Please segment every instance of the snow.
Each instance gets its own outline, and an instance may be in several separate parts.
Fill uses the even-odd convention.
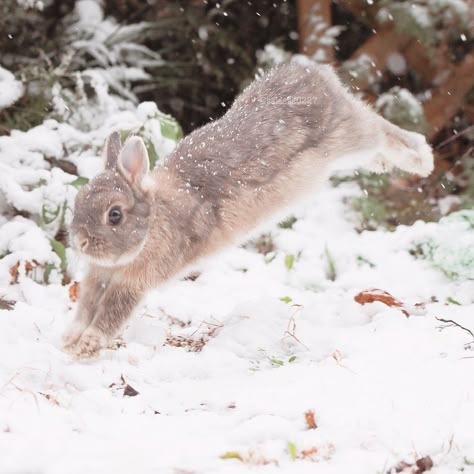
[[[443,271],[450,277],[455,278],[459,277],[474,280],[474,231],[474,210],[465,210],[454,213],[442,218],[438,225],[431,225],[432,230],[431,234],[417,244],[424,256]],[[451,238],[452,235],[456,235],[456,239]]]
[[[438,319],[452,320],[473,331],[474,280],[450,280],[427,261],[417,259],[409,253],[415,241],[432,234],[434,224],[417,223],[390,233],[381,231],[357,233],[342,199],[358,191],[348,185],[323,189],[296,212],[297,220],[291,230],[269,225],[275,246],[274,260],[259,255],[251,245],[233,247],[200,265],[201,276],[194,281],[175,280],[149,293],[143,305],[124,332],[125,347],[104,350],[98,359],[76,362],[61,350],[61,334],[72,319],[76,303],[69,301],[68,287],[52,284],[44,286],[21,274],[18,285],[8,285],[9,274],[6,266],[0,267],[0,296],[18,302],[12,311],[0,311],[0,473],[25,472],[62,473],[147,472],[174,473],[232,473],[253,471],[291,473],[385,473],[400,461],[412,462],[423,456],[430,456],[434,463],[433,473],[473,472],[474,454],[474,391],[472,339],[468,332]],[[377,303],[361,305],[353,301],[357,292],[375,287],[389,292],[408,307],[422,303],[426,304],[407,318],[400,309]],[[33,225],[21,217],[2,226],[2,235],[18,235],[36,232]],[[189,352],[175,342],[186,344],[187,337],[204,344],[201,352]],[[336,281],[327,279],[327,249],[335,263]],[[304,413],[313,409],[318,428],[307,429]],[[124,396],[124,383],[140,392],[135,396]],[[285,267],[285,255],[296,256],[292,270]],[[237,453],[243,460],[219,458],[226,453]],[[318,450],[303,458],[303,451]],[[291,303],[279,300],[289,296]]]
[[[1,66],[0,67],[0,110],[6,108],[10,106],[18,100],[23,94],[24,89],[22,83],[15,79],[14,75],[9,71]]]
[[[75,11],[78,18],[77,21],[84,27],[95,27],[99,25],[103,22],[104,18],[103,12],[100,3],[94,0],[78,0],[75,5]]]
[[[388,109],[389,111],[396,106],[397,102],[406,104],[406,110],[410,111],[411,118],[415,119],[423,114],[422,106],[418,100],[407,89],[396,86],[393,87],[386,93],[381,94],[377,100],[375,105],[378,110]]]
[[[393,75],[402,75],[406,74],[407,70],[407,64],[405,58],[401,54],[397,52],[392,52],[394,53],[389,54],[387,60],[387,67]]]
[[[43,10],[45,6],[45,2],[41,0],[17,0],[17,4],[25,8],[33,8],[38,10],[41,11]],[[48,5],[52,2],[46,0],[46,5]]]

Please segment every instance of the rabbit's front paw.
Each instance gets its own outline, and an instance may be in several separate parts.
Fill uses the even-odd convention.
[[[76,344],[87,327],[85,324],[75,321],[67,328],[62,338],[63,346],[65,350],[67,350]]]
[[[96,330],[90,328],[85,330],[76,344],[71,348],[70,352],[77,358],[89,358],[97,355],[100,350],[104,345],[104,339],[102,335]]]

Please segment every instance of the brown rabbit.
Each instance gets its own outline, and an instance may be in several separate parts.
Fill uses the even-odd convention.
[[[71,231],[73,244],[89,263],[88,273],[81,285],[81,295],[76,318],[64,337],[65,348],[78,357],[92,356],[115,335],[140,302],[146,290],[169,279],[198,259],[227,245],[253,228],[266,217],[290,204],[323,181],[338,162],[345,168],[363,167],[380,172],[396,167],[425,176],[433,169],[432,153],[423,136],[400,129],[379,116],[345,89],[330,66],[307,66],[292,64],[275,68],[256,80],[243,91],[225,116],[195,131],[180,142],[165,164],[150,173],[148,156],[143,141],[137,137],[129,138],[122,148],[118,132],[108,138],[105,151],[106,170],[79,191]]]

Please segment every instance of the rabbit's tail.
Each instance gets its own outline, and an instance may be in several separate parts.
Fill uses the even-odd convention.
[[[404,130],[381,118],[381,129],[383,137],[380,144],[374,152],[372,158],[367,167],[370,171],[381,172],[388,171],[395,168],[422,176],[428,176],[433,169],[433,155],[431,147],[427,143],[425,137],[421,134]]]

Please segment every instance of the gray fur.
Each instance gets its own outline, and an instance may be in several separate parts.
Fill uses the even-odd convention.
[[[78,193],[71,231],[74,244],[90,262],[89,272],[81,286],[81,295],[76,319],[64,337],[65,347],[80,358],[94,354],[115,335],[140,301],[145,291],[169,279],[198,259],[227,245],[253,228],[266,217],[287,206],[323,181],[336,164],[348,167],[362,166],[375,171],[389,170],[395,166],[424,175],[432,170],[432,154],[423,137],[417,134],[404,131],[389,123],[347,92],[329,66],[305,66],[294,64],[276,68],[256,80],[244,90],[224,117],[197,130],[181,141],[163,166],[148,174],[148,158],[134,137],[133,147],[124,146],[118,153],[119,136],[115,133],[109,138],[106,148],[107,169]],[[123,223],[112,227],[106,220],[112,206],[120,206],[124,213]]]

